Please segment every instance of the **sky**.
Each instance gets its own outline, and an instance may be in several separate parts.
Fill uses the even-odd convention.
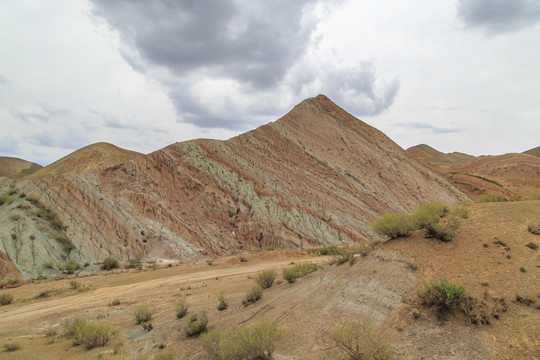
[[[288,0],[4,0],[0,4],[0,156],[11,156],[46,165],[80,148],[96,142],[108,142],[127,149],[149,153],[175,142],[198,138],[227,139],[282,117],[300,101],[323,93],[354,116],[379,129],[404,149],[422,143],[444,152],[458,151],[474,155],[522,152],[540,145],[540,0],[408,0]]]

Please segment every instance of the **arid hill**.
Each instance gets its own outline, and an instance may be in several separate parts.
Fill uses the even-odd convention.
[[[29,175],[41,169],[42,167],[41,165],[31,162],[17,158],[0,156],[0,177],[8,177],[14,179],[18,179]]]
[[[448,153],[443,153],[425,144],[421,144],[409,148],[405,151],[408,155],[432,167],[439,167],[450,166],[458,164],[469,164],[477,160],[477,157],[463,153],[458,152]]]
[[[51,260],[57,262],[69,258],[91,263],[112,256],[125,261],[140,253],[154,259],[205,260],[213,256],[235,253],[243,250],[285,247],[295,249],[348,242],[363,242],[371,236],[370,225],[375,217],[386,211],[412,211],[420,203],[436,200],[452,205],[467,200],[466,196],[441,177],[409,158],[403,150],[382,133],[348,114],[323,95],[303,101],[281,119],[227,141],[199,140],[173,144],[163,149],[108,168],[98,168],[82,174],[63,174],[4,186],[15,186],[28,197],[39,197],[41,206],[55,211],[65,227],[68,243],[63,235],[43,235],[43,220],[28,215],[35,205],[20,197],[11,205],[0,208],[0,214],[18,213],[22,219],[2,227],[3,250],[13,260],[18,253],[19,265],[26,277],[41,271],[42,263]],[[29,209],[23,211],[17,207],[21,204]],[[10,233],[15,233],[17,240],[13,240]],[[33,234],[35,241],[26,241]],[[55,240],[58,236],[62,246]]]
[[[97,168],[111,166],[128,161],[142,154],[124,149],[108,143],[101,142],[89,145],[78,150],[26,177],[25,179],[40,179],[49,176],[63,174],[81,174]]]
[[[523,152],[523,154],[534,155],[532,156],[540,157],[540,146]]]

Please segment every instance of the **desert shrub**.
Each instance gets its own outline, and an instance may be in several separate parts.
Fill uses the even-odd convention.
[[[409,236],[418,228],[418,223],[414,217],[406,214],[392,213],[386,213],[380,217],[375,220],[373,227],[374,231],[380,234],[385,235],[392,239]]]
[[[447,242],[451,240],[453,238],[455,231],[451,226],[434,223],[435,224],[428,224],[425,228],[427,233],[427,237],[430,238],[435,238],[439,240]]]
[[[277,275],[277,272],[273,269],[269,270],[267,270],[259,272],[256,276],[255,278],[255,282],[263,289],[265,289],[270,288],[273,284]]]
[[[253,286],[250,290],[246,295],[242,302],[243,306],[245,307],[249,305],[253,304],[262,298],[262,288],[258,285],[253,285]]]
[[[42,268],[47,269],[54,269],[54,263],[51,259],[50,261],[47,261],[43,262],[42,267]]]
[[[4,351],[8,352],[12,352],[20,349],[20,345],[17,343],[6,343],[2,346],[4,347]]]
[[[496,239],[492,242],[496,245],[501,245],[499,246],[507,247],[507,245],[504,241],[497,238],[494,238]]]
[[[303,263],[298,263],[291,267],[285,268],[282,271],[283,278],[290,283],[294,283],[297,279],[305,276],[312,272],[316,271],[319,267],[315,264],[310,262],[305,262]]]
[[[7,205],[11,204],[15,199],[15,197],[11,195],[5,194],[1,195],[0,196],[0,205],[6,204]]]
[[[501,202],[505,201],[505,199],[503,195],[499,192],[495,191],[489,191],[478,198],[477,202],[481,203],[490,202]]]
[[[154,310],[147,304],[142,304],[138,306],[134,310],[133,314],[135,318],[137,324],[141,324],[143,322],[149,322],[151,319],[153,315]]]
[[[189,318],[187,323],[184,327],[184,332],[187,337],[192,337],[199,336],[201,333],[206,332],[208,320],[205,310],[200,313],[198,314],[192,314]]]
[[[372,321],[365,317],[361,317],[358,322],[348,322],[339,327],[334,328],[330,332],[330,336],[336,345],[346,353],[351,360],[362,360],[366,359],[375,360],[386,360],[392,358],[392,351],[389,345],[382,340],[379,335],[378,330]]]
[[[75,247],[71,240],[63,233],[59,233],[55,238],[55,239],[62,247],[65,252],[69,254],[71,250],[73,250]]]
[[[449,212],[449,207],[441,203],[433,202],[421,204],[415,211],[412,215],[415,220],[420,228],[424,228],[430,225],[438,223],[440,218],[446,216]]]
[[[16,221],[17,221],[21,219],[21,216],[18,214],[11,214],[9,218],[11,219],[9,220]]]
[[[12,303],[14,299],[13,295],[9,293],[5,293],[0,295],[0,306],[3,306],[8,305]]]
[[[116,298],[109,302],[109,306],[119,306],[121,303],[120,299]]]
[[[48,327],[50,328],[46,328],[43,332],[43,335],[46,337],[47,341],[48,344],[52,344],[58,334],[58,328],[56,327]]]
[[[103,322],[91,321],[80,318],[64,321],[64,334],[67,338],[72,340],[73,345],[84,345],[89,350],[98,347],[103,347],[112,339],[116,331],[114,326],[107,322]]]
[[[528,227],[528,231],[532,233],[533,234],[540,235],[540,223],[536,224],[529,224]]]
[[[226,338],[221,338],[219,331],[215,330],[210,333],[203,336],[202,341],[203,347],[211,360],[231,360],[235,359],[258,360],[268,360],[273,359],[273,355],[275,348],[275,343],[282,337],[282,333],[275,324],[269,324],[265,322],[254,326],[240,329]]]
[[[459,285],[448,282],[446,279],[441,279],[438,283],[431,281],[430,284],[426,284],[424,288],[417,290],[417,295],[421,300],[422,304],[429,307],[434,306],[436,307],[438,312],[447,311],[460,306],[464,300],[465,292],[464,286]]]
[[[538,249],[538,245],[537,244],[533,242],[528,242],[530,243],[526,244],[527,247],[533,250],[537,250]]]
[[[175,311],[176,317],[180,319],[184,317],[187,313],[188,309],[188,306],[184,298],[180,298],[175,304]]]
[[[324,247],[307,249],[307,253],[311,255],[327,256],[328,255],[336,255],[340,254],[343,249],[335,245],[332,245]]]
[[[70,284],[70,288],[76,290],[80,289],[82,287],[81,283],[75,280],[71,280],[69,284]]]
[[[128,262],[125,267],[128,269],[131,269],[142,268],[142,259],[144,256],[145,255],[141,253],[137,253],[133,259],[129,259]]]
[[[244,256],[240,256],[237,258],[241,261],[239,262],[248,262],[248,259]]]
[[[218,311],[223,311],[227,309],[228,305],[228,304],[224,296],[224,292],[223,291],[220,291],[219,295],[218,293],[218,305],[217,307]]]
[[[108,258],[104,259],[102,263],[100,268],[103,270],[111,270],[119,267],[119,264],[117,259],[112,257],[106,257]]]
[[[452,210],[452,216],[463,219],[468,219],[469,217],[469,213],[467,209],[463,207],[457,207]]]
[[[77,271],[82,269],[82,265],[78,262],[75,260],[71,259],[66,263],[57,267],[65,274],[72,274],[76,272]]]
[[[176,357],[176,351],[173,349],[169,349],[167,350],[163,350],[155,355],[154,358],[154,360],[174,360]]]

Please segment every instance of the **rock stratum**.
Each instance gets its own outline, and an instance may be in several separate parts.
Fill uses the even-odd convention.
[[[112,166],[88,169],[81,173],[61,173],[15,183],[6,180],[0,183],[0,192],[19,191],[19,197],[11,204],[0,207],[0,248],[18,267],[25,277],[30,277],[44,270],[41,265],[46,261],[62,262],[71,259],[89,263],[98,262],[111,255],[125,262],[141,253],[150,259],[170,259],[185,261],[202,261],[217,255],[231,254],[239,251],[282,247],[296,249],[348,242],[364,242],[371,236],[370,225],[375,217],[387,211],[411,211],[425,201],[439,201],[452,205],[467,200],[466,196],[443,178],[409,157],[401,148],[381,132],[350,115],[322,94],[302,102],[281,119],[226,141],[198,140],[176,143],[150,154],[137,156]],[[26,199],[38,197],[41,205],[57,213],[65,228],[65,234],[73,246],[64,247],[57,241],[44,220],[32,215],[34,210]],[[19,214],[20,220],[9,219],[14,214]]]

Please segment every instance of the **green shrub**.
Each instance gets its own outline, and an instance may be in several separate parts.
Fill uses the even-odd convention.
[[[273,359],[273,355],[275,348],[275,343],[283,336],[282,333],[275,324],[270,324],[265,322],[254,326],[240,329],[235,332],[227,338],[222,338],[218,330],[215,330],[210,333],[203,336],[202,343],[204,349],[212,360],[231,360],[235,359],[258,360],[268,360]]]
[[[435,223],[436,224],[428,224],[425,228],[427,233],[427,237],[430,238],[435,238],[442,241],[446,242],[450,241],[453,237],[455,232],[453,228],[447,225],[443,225]]]
[[[248,259],[244,256],[239,256],[239,258],[237,258],[241,261],[239,262],[248,262]]]
[[[247,296],[243,299],[242,303],[245,307],[249,305],[253,304],[262,298],[262,288],[258,285],[253,285],[253,286],[250,290],[246,295]]]
[[[118,260],[112,257],[108,257],[102,262],[101,267],[101,269],[104,270],[111,270],[119,267],[119,265]]]
[[[0,196],[0,206],[4,204],[8,205],[12,203],[15,199],[15,197],[11,195],[5,194],[1,195]]]
[[[316,264],[309,262],[302,263],[298,263],[291,267],[285,268],[282,271],[283,278],[290,283],[294,283],[297,279],[305,276],[317,270],[319,268]]]
[[[143,322],[149,322],[151,319],[153,315],[153,309],[147,304],[141,304],[135,308],[134,313],[133,313],[137,324],[141,324]]]
[[[332,245],[324,247],[307,249],[307,253],[311,255],[327,256],[328,255],[336,255],[340,254],[343,249],[335,245]]]
[[[463,219],[468,219],[469,217],[469,213],[467,209],[463,207],[458,207],[452,210],[452,216]]]
[[[59,270],[60,270],[65,274],[72,274],[76,272],[77,271],[82,269],[82,265],[78,262],[75,260],[71,259],[66,263],[62,265],[59,266]]]
[[[417,295],[421,300],[423,305],[430,307],[435,306],[438,312],[444,312],[460,306],[464,300],[465,294],[465,290],[464,286],[454,284],[449,282],[445,279],[441,279],[438,283],[431,281],[430,284],[426,284],[424,288],[417,290]]]
[[[175,304],[175,311],[176,317],[180,319],[184,317],[187,313],[188,309],[188,306],[184,298],[180,298]]]
[[[14,299],[13,295],[9,293],[2,293],[4,294],[0,294],[0,306],[3,306],[8,305],[12,303]]]
[[[375,325],[372,321],[365,317],[361,317],[357,322],[348,322],[339,327],[333,328],[330,332],[330,336],[336,345],[346,353],[351,360],[362,360],[366,359],[377,360],[384,360],[391,359],[393,355],[390,346],[385,343],[381,338]]]
[[[478,198],[477,202],[481,203],[490,202],[501,202],[505,201],[505,199],[503,195],[499,192],[495,191],[489,191]]]
[[[228,304],[224,296],[224,292],[223,291],[220,291],[219,295],[218,293],[218,305],[217,307],[218,311],[223,311],[227,309],[228,305]]]
[[[20,349],[20,345],[17,343],[7,343],[3,345],[4,349],[4,351],[8,352],[12,352]]]
[[[84,345],[89,350],[98,347],[103,347],[112,339],[116,331],[114,326],[107,322],[103,322],[91,321],[80,318],[64,321],[64,334],[67,338],[72,340],[73,345]]]
[[[538,245],[537,244],[533,242],[528,242],[530,243],[526,244],[527,247],[533,250],[537,250],[538,249]]]
[[[441,203],[431,202],[429,203],[421,204],[415,211],[412,215],[419,227],[422,228],[438,223],[440,218],[446,216],[449,212],[449,207]]]
[[[271,270],[266,270],[258,273],[255,278],[255,282],[263,289],[265,289],[270,288],[273,284],[277,275],[276,271],[273,269]]]
[[[198,314],[192,314],[189,318],[187,323],[184,328],[184,332],[187,337],[194,337],[199,335],[204,332],[206,332],[207,326],[208,321],[207,316],[205,311],[203,311],[197,315]]]
[[[412,216],[406,214],[392,213],[387,213],[376,219],[373,225],[374,231],[380,234],[385,235],[392,239],[409,236],[418,228],[418,224],[416,219]]]
[[[18,214],[11,214],[9,218],[11,219],[9,220],[16,221],[17,221],[21,219],[21,216]]]

